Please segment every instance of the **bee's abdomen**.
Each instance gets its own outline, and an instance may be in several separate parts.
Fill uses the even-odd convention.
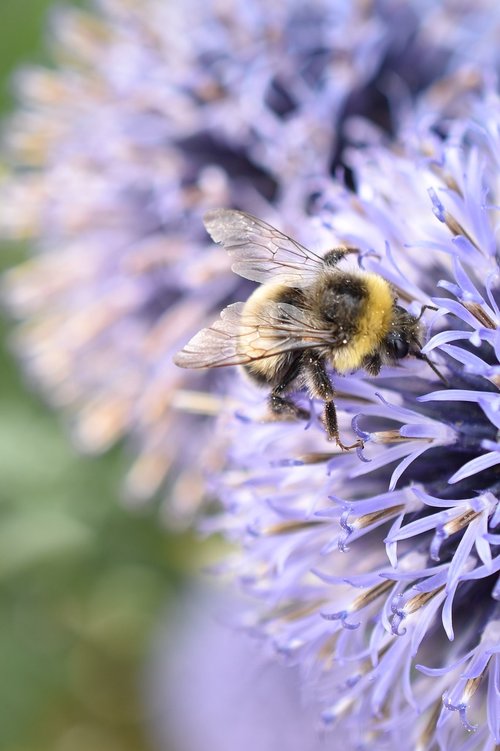
[[[250,378],[260,385],[267,385],[272,387],[281,384],[291,370],[294,370],[303,353],[292,352],[288,352],[282,354],[254,361],[243,366],[244,370]]]
[[[277,357],[272,357],[265,360],[259,360],[242,366],[246,374],[256,383],[263,386],[268,385],[273,385],[274,380],[273,376],[276,371],[276,361],[280,359]]]
[[[285,303],[299,306],[303,305],[303,294],[301,290],[289,287],[279,282],[263,284],[254,291],[245,304],[244,313],[245,319],[258,321],[266,304],[271,303]],[[302,353],[290,351],[277,355],[259,358],[243,366],[246,373],[256,382],[262,385],[278,385],[300,357]],[[246,353],[252,358],[253,353],[250,348]]]

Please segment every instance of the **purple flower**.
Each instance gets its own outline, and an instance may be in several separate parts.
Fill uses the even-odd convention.
[[[321,705],[324,724],[338,728],[348,748],[493,749],[500,741],[500,690],[498,653],[500,649],[498,496],[500,485],[499,307],[500,272],[496,237],[499,207],[500,99],[492,91],[476,101],[469,118],[446,121],[446,132],[436,133],[434,123],[405,120],[400,140],[388,144],[383,136],[349,152],[347,159],[354,177],[355,193],[338,182],[325,181],[318,201],[320,221],[336,241],[361,248],[361,265],[391,280],[405,306],[417,316],[423,305],[434,306],[422,314],[428,336],[423,350],[448,379],[445,387],[427,362],[406,358],[399,367],[385,367],[376,378],[360,372],[347,377],[332,376],[342,417],[341,434],[350,443],[349,428],[364,441],[364,449],[345,453],[327,441],[319,418],[321,407],[299,392],[294,398],[312,413],[309,423],[269,421],[263,397],[249,385],[234,386],[233,398],[239,403],[221,419],[220,428],[229,442],[228,468],[211,478],[226,510],[206,527],[219,529],[241,548],[223,566],[256,600],[242,621],[302,672],[304,682]]]
[[[235,632],[225,621],[229,611],[231,619],[242,606],[241,602],[212,592],[207,596],[206,585],[203,592],[192,593],[179,605],[176,619],[168,618],[158,631],[145,675],[146,711],[155,748],[176,749],[180,751],[255,751],[274,751],[278,748],[288,751],[320,751],[326,747],[318,730],[317,708],[305,704],[298,671],[278,665],[272,656],[263,654],[260,644],[254,642],[245,634]]]
[[[203,470],[209,469],[209,490],[223,501],[225,512],[206,521],[237,544],[225,567],[254,599],[243,624],[292,664],[321,708],[324,725],[340,727],[345,747],[477,751],[499,745],[498,611],[499,365],[498,319],[499,101],[495,92],[500,18],[495,2],[401,0],[267,3],[146,0],[139,11],[126,0],[103,0],[90,12],[67,10],[54,14],[54,68],[28,70],[18,76],[19,109],[5,133],[10,175],[2,180],[2,232],[33,243],[32,257],[5,277],[2,298],[21,321],[15,341],[28,370],[55,406],[70,415],[80,447],[97,452],[128,436],[135,455],[126,488],[135,501],[149,497],[169,480],[174,514],[189,511],[201,497]],[[172,355],[225,304],[247,296],[251,287],[230,273],[227,258],[204,235],[201,216],[215,206],[234,206],[264,217],[318,251],[345,243],[360,248],[359,264],[391,281],[403,305],[422,320],[427,337],[423,351],[447,379],[446,387],[427,362],[408,358],[374,376],[333,377],[342,436],[351,430],[365,441],[363,450],[342,453],[326,439],[317,405],[301,392],[294,397],[311,415],[309,424],[268,421],[262,394],[232,373],[226,377],[227,400],[214,376],[195,378],[172,366]],[[209,418],[220,416],[217,436]]]
[[[218,412],[219,400],[199,392],[204,383],[172,367],[172,354],[226,302],[249,293],[230,272],[225,256],[208,241],[200,217],[210,207],[234,205],[289,224],[296,234],[305,233],[305,218],[332,172],[343,166],[343,147],[355,137],[344,125],[361,114],[390,131],[417,93],[425,88],[430,102],[444,101],[440,77],[460,69],[445,106],[452,111],[483,84],[483,75],[466,67],[475,56],[496,66],[495,46],[484,45],[484,36],[499,27],[495,3],[425,3],[385,0],[375,3],[316,0],[308,5],[292,0],[277,5],[239,0],[231,4],[146,0],[139,11],[125,0],[101,0],[91,12],[65,8],[52,14],[53,68],[32,67],[18,74],[19,109],[6,129],[4,157],[12,169],[1,190],[3,234],[32,242],[33,257],[7,275],[3,299],[22,322],[16,342],[29,372],[55,405],[69,416],[79,448],[97,453],[128,436],[135,457],[126,482],[129,497],[142,500],[161,488],[172,467],[178,480],[170,489],[170,503],[176,514],[187,512],[200,499],[199,455],[211,432],[204,416]]]

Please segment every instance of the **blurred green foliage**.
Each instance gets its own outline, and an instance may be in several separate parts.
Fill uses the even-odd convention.
[[[104,460],[76,458],[59,424],[20,385],[16,371],[8,359],[2,363],[2,393],[0,399],[0,475],[2,482],[0,493],[0,662],[3,678],[0,682],[0,748],[4,751],[79,751],[148,748],[142,734],[138,689],[139,673],[150,631],[170,596],[178,589],[191,564],[192,547],[185,538],[170,539],[157,523],[154,509],[134,513],[120,507],[117,497],[124,461],[118,452]]]
[[[0,108],[3,112],[12,102],[9,74],[17,65],[42,59],[43,55],[43,33],[48,10],[54,3],[50,0],[1,0],[0,23]],[[75,5],[80,3],[70,2],[69,4]]]
[[[67,431],[22,381],[20,371],[4,345],[0,354],[0,666],[0,750],[10,751],[120,751],[148,749],[139,696],[142,663],[155,622],[181,586],[193,563],[193,543],[184,537],[170,538],[158,523],[155,507],[134,511],[124,509],[117,499],[126,461],[119,450],[100,460],[77,457],[70,444]],[[0,51],[0,105],[4,115],[12,103],[8,78],[19,64],[43,60],[43,33],[49,0],[1,0]],[[1,257],[0,268],[6,268],[22,251],[6,246]],[[0,334],[3,343],[8,339],[8,321],[1,323]]]

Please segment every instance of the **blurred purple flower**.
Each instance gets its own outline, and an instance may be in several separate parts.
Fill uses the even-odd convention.
[[[233,205],[285,223],[299,236],[323,184],[343,163],[344,147],[358,136],[345,125],[361,114],[390,133],[418,92],[426,88],[428,106],[455,113],[484,82],[481,70],[470,67],[473,60],[497,66],[497,45],[484,44],[500,27],[495,3],[445,2],[440,4],[385,0],[264,3],[145,0],[138,9],[130,0],[100,0],[92,12],[69,9],[54,12],[51,41],[54,67],[28,69],[19,74],[16,87],[21,106],[4,133],[10,173],[1,186],[2,233],[34,243],[33,257],[7,275],[3,298],[22,322],[16,341],[28,371],[56,406],[70,414],[79,447],[100,452],[123,437],[130,437],[135,459],[127,480],[127,492],[134,500],[147,498],[161,488],[172,466],[188,469],[169,490],[175,513],[188,512],[202,493],[199,456],[211,429],[197,416],[217,413],[220,401],[199,391],[202,382],[171,366],[172,354],[227,301],[242,296],[241,283],[229,273],[225,256],[206,239],[200,218],[208,207]]]
[[[178,607],[175,619],[167,618],[158,629],[145,675],[145,707],[155,748],[177,751],[274,751],[279,748],[285,751],[319,751],[332,746],[324,743],[319,732],[317,707],[307,705],[302,694],[298,671],[278,665],[273,657],[264,655],[258,643],[254,643],[246,634],[237,633],[224,623],[227,611],[233,616],[242,606],[241,602],[212,592],[208,595],[205,587],[203,592],[192,593]]]
[[[333,376],[343,420],[341,432],[349,443],[349,425],[366,442],[363,451],[344,453],[327,441],[320,420],[321,405],[308,404],[304,393],[294,397],[313,413],[309,424],[266,421],[264,397],[246,383],[234,385],[234,398],[239,406],[221,417],[220,427],[230,447],[227,468],[212,478],[214,492],[222,499],[226,511],[206,527],[221,530],[239,547],[224,567],[256,600],[241,621],[302,671],[303,679],[322,706],[324,723],[340,732],[347,748],[414,748],[423,751],[493,751],[500,743],[500,625],[499,546],[500,380],[498,216],[500,211],[500,98],[491,91],[478,99],[469,116],[435,123],[428,115],[412,125],[407,118],[396,142],[357,121],[345,126],[366,138],[344,156],[353,176],[355,192],[326,179],[316,203],[325,231],[325,250],[338,242],[361,248],[361,265],[390,279],[406,307],[416,315],[425,304],[436,308],[423,314],[429,333],[424,349],[444,372],[450,385],[445,388],[425,362],[407,358],[400,367],[385,367],[375,379],[360,373],[344,378]]]

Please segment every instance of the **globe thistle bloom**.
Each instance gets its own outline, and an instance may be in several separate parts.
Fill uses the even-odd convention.
[[[180,751],[233,751],[237,748],[243,751],[273,751],[278,747],[286,751],[320,751],[325,747],[318,729],[317,707],[304,705],[299,672],[277,664],[272,655],[265,655],[258,644],[246,635],[228,628],[226,620],[242,607],[242,603],[205,586],[197,591],[191,591],[178,606],[176,618],[171,617],[159,625],[145,672],[145,707],[155,748],[176,749]]]
[[[235,281],[224,256],[207,243],[200,218],[207,208],[235,202],[266,212],[281,183],[312,169],[332,144],[335,125],[347,94],[370,76],[379,63],[385,26],[364,11],[363,3],[345,4],[331,24],[328,3],[318,2],[309,13],[292,1],[273,11],[265,3],[236,3],[232,9],[195,1],[185,4],[149,0],[139,13],[127,0],[106,0],[90,13],[67,9],[54,13],[52,36],[56,69],[28,69],[18,75],[17,90],[22,105],[6,133],[8,157],[15,170],[2,192],[4,234],[36,241],[39,253],[7,276],[4,298],[24,323],[17,342],[30,372],[58,407],[69,409],[79,446],[99,452],[129,433],[138,456],[128,477],[128,492],[135,498],[147,497],[160,486],[182,447],[182,464],[189,468],[189,489],[183,484],[182,499],[196,495],[193,484],[196,450],[191,454],[193,428],[186,413],[211,414],[218,404],[197,392],[196,382],[172,366],[173,353],[222,301],[235,294]],[[350,51],[345,46],[346,28],[356,28],[357,42]],[[306,135],[310,150],[297,161],[296,143]],[[175,449],[169,437],[177,434]]]
[[[384,135],[355,122],[346,125],[366,138],[344,156],[354,176],[355,192],[326,179],[317,202],[326,248],[340,244],[359,247],[361,267],[381,274],[393,284],[403,305],[424,321],[423,351],[446,380],[444,384],[427,362],[409,358],[371,378],[360,371],[348,377],[333,376],[342,437],[351,431],[363,440],[365,448],[345,453],[327,441],[319,415],[322,407],[299,392],[293,398],[311,414],[308,424],[268,420],[261,393],[241,381],[234,393],[239,405],[221,418],[220,430],[228,437],[229,459],[225,472],[213,474],[212,485],[224,504],[224,512],[206,526],[222,530],[239,548],[223,568],[255,598],[242,623],[276,649],[285,661],[300,668],[305,683],[322,706],[323,722],[341,732],[346,748],[492,751],[500,742],[500,622],[498,572],[500,462],[499,263],[497,232],[500,201],[500,99],[491,91],[478,99],[469,117],[440,122],[439,132],[431,118],[403,124],[399,140],[391,144]]]
[[[200,382],[170,365],[173,353],[227,301],[243,295],[240,282],[229,272],[225,256],[206,241],[200,217],[211,207],[232,205],[285,221],[299,233],[318,189],[318,179],[325,180],[341,165],[347,118],[361,114],[390,131],[393,115],[426,86],[433,98],[432,83],[492,50],[489,61],[495,67],[494,46],[483,45],[484,32],[494,33],[495,3],[413,3],[397,0],[301,3],[291,0],[273,7],[263,2],[205,3],[195,0],[185,3],[146,0],[138,11],[130,0],[101,0],[88,12],[66,9],[54,12],[52,30],[53,67],[25,69],[16,79],[20,108],[5,131],[5,158],[11,171],[1,187],[3,235],[28,240],[34,247],[33,257],[6,276],[3,298],[22,322],[16,341],[28,371],[54,404],[70,417],[79,447],[97,453],[126,436],[136,457],[128,475],[127,492],[133,499],[147,498],[161,487],[172,466],[188,468],[170,495],[185,511],[199,495],[198,456],[210,429],[199,416],[216,413],[220,402],[199,391]],[[482,85],[481,74],[465,72],[451,107]]]

